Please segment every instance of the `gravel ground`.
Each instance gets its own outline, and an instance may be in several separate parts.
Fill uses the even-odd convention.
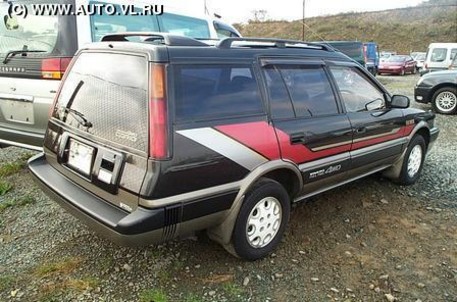
[[[0,192],[2,181],[12,184],[12,188],[0,198],[0,301],[260,301],[431,301],[457,301],[457,149],[456,138],[457,116],[438,116],[436,122],[441,130],[439,139],[426,161],[421,179],[412,187],[399,187],[376,175],[320,195],[294,207],[289,226],[282,244],[272,256],[256,262],[244,262],[231,256],[216,244],[205,238],[191,238],[139,249],[121,248],[99,237],[45,196],[33,183],[23,162],[34,153],[16,148],[0,149],[0,165],[16,163],[16,172],[0,178]],[[408,95],[412,100],[413,88],[418,76],[378,77],[394,93]],[[428,111],[429,106],[412,104]]]

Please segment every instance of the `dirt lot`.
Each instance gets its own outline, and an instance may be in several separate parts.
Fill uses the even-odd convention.
[[[231,256],[216,244],[204,238],[192,238],[140,249],[120,248],[90,232],[86,227],[46,197],[33,183],[23,163],[33,153],[15,148],[0,149],[0,301],[233,301],[431,301],[457,301],[457,116],[437,116],[437,124],[441,129],[440,138],[428,157],[421,180],[412,187],[399,187],[378,176],[373,176],[320,195],[294,207],[285,239],[275,253],[269,258],[254,262],[244,262]],[[378,77],[394,93],[407,94],[412,100],[413,86],[419,76]]]

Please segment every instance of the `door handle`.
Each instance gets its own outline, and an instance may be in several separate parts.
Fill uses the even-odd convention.
[[[366,127],[360,127],[356,129],[356,133],[358,134],[362,134],[366,133],[367,129]]]
[[[303,144],[307,143],[306,142],[306,137],[304,133],[292,133],[290,137],[290,141],[292,145]]]

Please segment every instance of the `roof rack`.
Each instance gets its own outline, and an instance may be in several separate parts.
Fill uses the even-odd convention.
[[[327,45],[322,44],[318,43],[313,43],[296,40],[279,39],[271,38],[252,38],[234,37],[226,38],[220,41],[217,45],[218,48],[227,49],[232,47],[233,42],[258,42],[263,44],[252,44],[242,45],[243,47],[247,47],[251,46],[254,47],[258,47],[265,43],[272,43],[275,47],[280,48],[295,47],[312,48],[316,48],[328,51],[334,51],[334,48]]]
[[[188,37],[169,34],[165,33],[155,32],[118,32],[120,33],[109,34],[102,37],[101,42],[128,42],[128,37],[148,37],[142,42],[151,42],[156,44],[160,44],[170,46],[210,46],[207,44],[192,38]]]

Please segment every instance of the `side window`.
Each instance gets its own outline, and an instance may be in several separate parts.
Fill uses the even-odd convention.
[[[250,66],[216,65],[206,65],[196,66],[176,65],[174,68],[176,91],[176,116],[177,120],[195,120],[221,118],[236,116],[243,116],[261,113],[263,109],[257,83]]]
[[[168,13],[164,13],[158,17],[160,27],[160,31],[189,37],[196,38],[201,38],[203,39],[210,38],[209,25],[207,21],[203,19],[196,18],[180,15]]]
[[[273,118],[290,118],[295,117],[295,115],[289,95],[287,89],[279,71],[274,65],[269,65],[264,68],[264,72],[268,89],[269,98],[270,102],[270,106],[271,114]]]
[[[338,110],[335,98],[329,81],[322,67],[320,66],[311,67],[305,66],[280,66],[279,69],[293,103],[294,109],[297,117],[302,117],[337,114]]]
[[[380,109],[385,107],[385,101],[383,92],[376,87],[366,78],[361,73],[356,67],[331,67],[330,69],[334,77],[346,108],[347,112],[355,112],[369,110]]]
[[[431,55],[431,62],[442,62],[446,59],[447,53],[447,49],[445,48],[434,48]]]
[[[451,55],[450,59],[452,60],[456,57],[457,53],[457,48],[453,48],[452,50],[451,48]]]
[[[153,32],[159,31],[157,19],[155,15],[115,15],[111,15],[104,11],[100,14],[94,14],[90,16],[91,29],[92,33],[92,41],[97,42],[104,36],[110,33],[131,31],[136,32],[140,31]],[[105,4],[100,2],[92,1],[88,4]],[[112,4],[116,7],[116,11],[120,12],[121,10],[120,6]],[[135,12],[141,13],[142,9],[135,7]]]

